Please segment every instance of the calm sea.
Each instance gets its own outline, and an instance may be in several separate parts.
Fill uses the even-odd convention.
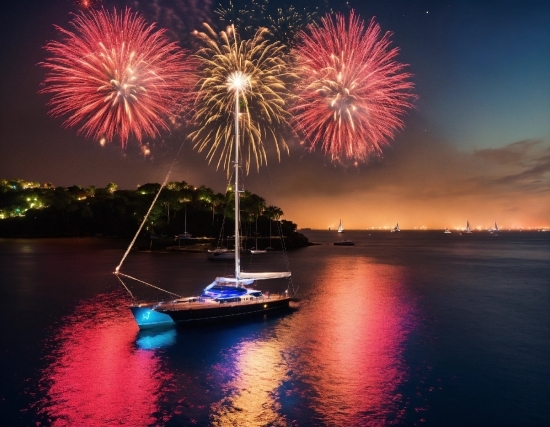
[[[127,295],[112,273],[128,242],[105,239],[62,239],[0,240],[0,424],[8,426],[371,426],[388,425],[425,426],[550,426],[550,232],[501,232],[497,237],[485,232],[463,235],[431,231],[374,232],[350,230],[340,237],[333,231],[304,231],[316,245],[287,253],[300,301],[298,309],[285,315],[223,325],[185,329],[171,328],[149,332],[139,332],[127,307]],[[233,265],[208,261],[204,254],[131,252],[122,271],[181,294],[197,294],[217,275],[230,274]],[[287,263],[280,252],[243,259],[243,268],[278,268]],[[335,246],[331,243],[342,238],[355,240],[356,246]]]

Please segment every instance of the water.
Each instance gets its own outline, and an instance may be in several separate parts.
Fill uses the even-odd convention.
[[[223,325],[187,329],[171,328],[150,332],[139,332],[126,306],[126,294],[112,274],[128,242],[103,239],[0,240],[0,367],[0,411],[3,425],[85,426],[98,425],[143,426],[347,426],[407,425],[430,426],[550,426],[550,233],[502,232],[496,236],[481,232],[462,236],[437,232],[346,232],[343,238],[355,240],[356,247],[332,246],[332,242],[343,237],[328,231],[305,231],[310,240],[321,244],[289,252],[289,261],[301,301],[298,310],[285,315]],[[198,292],[216,276],[229,273],[233,266],[209,262],[203,254],[132,252],[123,271],[184,294]],[[269,254],[258,263],[278,269],[285,261],[279,254]]]

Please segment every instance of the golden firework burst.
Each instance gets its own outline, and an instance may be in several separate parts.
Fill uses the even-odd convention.
[[[189,135],[199,152],[207,149],[207,158],[209,162],[219,155],[217,167],[223,166],[229,173],[231,169],[232,154],[234,147],[236,96],[238,96],[240,139],[240,145],[247,174],[253,159],[258,170],[263,163],[267,164],[266,141],[273,143],[279,160],[281,151],[288,151],[288,146],[280,131],[287,125],[289,93],[287,87],[292,78],[281,44],[267,40],[268,30],[262,27],[249,40],[241,40],[233,25],[218,34],[209,26],[205,24],[206,31],[195,33],[201,45],[196,54],[200,64],[200,73],[193,122],[201,125]],[[235,76],[247,81],[239,90],[235,90]]]

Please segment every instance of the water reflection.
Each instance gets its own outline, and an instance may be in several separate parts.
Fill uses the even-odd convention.
[[[371,263],[368,258],[354,258],[339,257],[323,268],[318,277],[317,291],[311,302],[300,314],[296,327],[295,345],[301,349],[301,363],[307,365],[300,369],[301,379],[311,394],[311,407],[317,414],[318,422],[327,425],[375,425],[398,421],[402,414],[402,402],[397,390],[404,380],[407,368],[402,356],[406,335],[413,326],[412,310],[404,295],[402,286],[404,272],[401,267]]]
[[[42,388],[46,397],[39,403],[39,410],[48,425],[199,425],[208,426],[379,425],[402,422],[406,404],[397,390],[406,380],[408,368],[402,356],[408,332],[414,327],[414,312],[406,296],[404,281],[406,271],[401,267],[371,263],[368,258],[336,257],[330,264],[316,270],[306,296],[298,311],[289,315],[254,320],[236,324],[185,329],[172,328],[139,333],[125,304],[111,295],[98,297],[80,304],[72,316],[64,319],[52,343],[52,363],[43,373]]]
[[[171,376],[162,370],[159,358],[152,352],[135,348],[136,330],[125,304],[118,300],[113,301],[113,295],[101,295],[90,301],[82,302],[75,310],[74,314],[65,318],[51,344],[54,349],[51,355],[52,363],[43,373],[41,384],[46,397],[39,403],[39,411],[48,423],[57,426],[98,425],[143,426],[155,422],[155,415],[159,393],[163,384]]]
[[[136,338],[136,344],[137,348],[144,350],[155,350],[168,347],[176,342],[177,331],[175,327],[170,327],[163,330],[156,330],[147,331],[149,330],[140,331]]]
[[[288,376],[288,367],[282,356],[284,343],[273,336],[271,339],[243,343],[231,351],[225,362],[234,369],[234,376],[223,386],[227,394],[219,401],[211,405],[212,414],[211,419],[214,426],[240,425],[253,426],[283,426],[287,424],[280,412],[280,404],[277,398],[277,390]]]

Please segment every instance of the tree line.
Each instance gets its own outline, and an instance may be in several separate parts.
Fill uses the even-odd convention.
[[[136,190],[120,190],[114,182],[104,187],[91,186],[84,188],[80,186],[58,187],[50,183],[43,184],[21,180],[5,180],[0,180],[0,236],[7,237],[107,236],[130,237],[135,234],[161,185],[155,182],[139,186]],[[142,238],[159,237],[173,238],[187,231],[195,237],[208,237],[218,240],[234,234],[234,190],[230,185],[223,194],[204,186],[196,187],[186,182],[169,182],[162,190],[142,230]],[[304,241],[296,231],[297,225],[291,221],[281,219],[284,213],[279,207],[267,204],[264,198],[248,191],[240,192],[241,234],[248,237],[276,235],[280,232],[289,239],[290,246],[303,246],[299,243],[292,245],[293,240]]]

